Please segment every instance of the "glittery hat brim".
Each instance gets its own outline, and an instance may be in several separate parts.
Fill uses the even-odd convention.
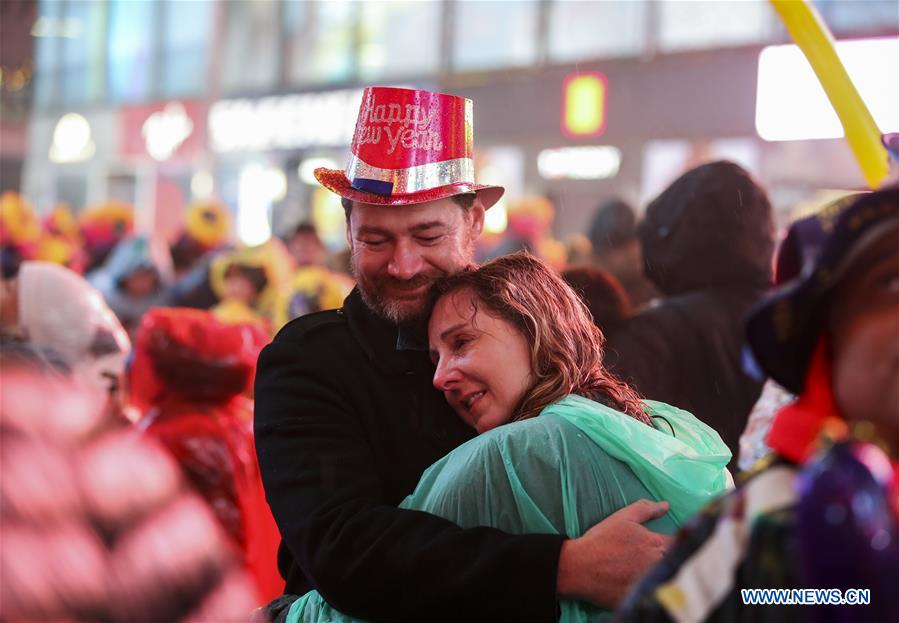
[[[495,205],[505,191],[504,187],[497,186],[463,183],[457,183],[414,193],[385,196],[356,189],[352,187],[350,181],[343,171],[323,168],[319,168],[314,171],[314,176],[322,186],[340,196],[356,202],[377,205],[393,205],[397,206],[414,204],[437,200],[467,193],[476,192],[480,198],[485,209]]]

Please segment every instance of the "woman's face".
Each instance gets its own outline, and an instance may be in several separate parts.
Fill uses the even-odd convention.
[[[438,300],[429,322],[429,341],[431,357],[437,368],[433,380],[434,386],[443,393],[449,403],[461,418],[480,433],[484,432],[510,421],[526,393],[533,383],[533,373],[530,362],[530,348],[525,336],[510,323],[488,312],[480,301],[466,288],[444,296]]]
[[[875,423],[891,444],[894,452],[899,452],[899,251],[899,229],[895,229],[877,241],[859,257],[836,291],[831,316],[831,328],[833,352],[833,385],[836,400],[843,416],[850,421],[867,420]]]

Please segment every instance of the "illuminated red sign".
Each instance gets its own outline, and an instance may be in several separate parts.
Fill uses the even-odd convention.
[[[563,98],[561,120],[561,131],[567,136],[575,138],[595,138],[602,135],[606,127],[606,109],[608,81],[604,74],[597,72],[583,73],[579,72],[568,75],[563,82]]]

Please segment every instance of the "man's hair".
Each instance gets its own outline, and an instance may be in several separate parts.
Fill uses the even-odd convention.
[[[472,192],[451,196],[450,199],[459,206],[467,213],[473,205],[476,197],[476,193]],[[346,197],[341,197],[341,204],[344,210],[347,222],[349,222],[354,202]]]
[[[468,291],[474,294],[472,316],[482,304],[486,312],[509,322],[521,332],[528,341],[535,382],[524,398],[513,420],[521,420],[537,416],[544,408],[570,394],[577,394],[605,404],[649,425],[651,421],[644,411],[637,393],[606,370],[602,364],[604,337],[602,332],[593,322],[582,300],[555,272],[539,259],[523,252],[500,257],[477,268],[441,278],[432,289],[434,301],[456,291]]]

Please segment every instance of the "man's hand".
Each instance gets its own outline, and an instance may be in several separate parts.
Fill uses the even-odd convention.
[[[559,597],[584,600],[606,608],[616,608],[633,584],[654,564],[662,557],[670,545],[671,537],[652,532],[641,524],[662,517],[668,510],[667,502],[653,502],[643,499],[621,509],[593,527],[579,538],[567,540],[563,543],[558,566],[557,591]]]

